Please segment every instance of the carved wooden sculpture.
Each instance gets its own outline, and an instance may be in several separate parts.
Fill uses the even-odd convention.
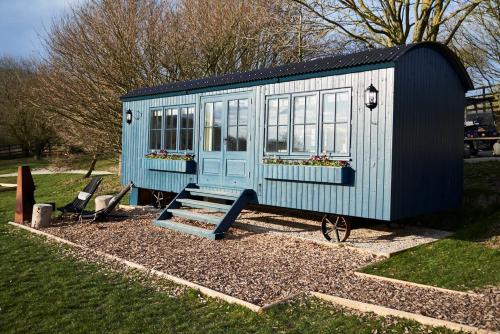
[[[34,195],[35,187],[29,166],[18,166],[17,186],[16,197],[16,202],[15,223],[22,223],[25,221],[30,221],[32,217],[33,206],[35,203]]]

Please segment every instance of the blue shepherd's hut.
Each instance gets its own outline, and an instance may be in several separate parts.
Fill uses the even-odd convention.
[[[334,215],[335,219],[327,218],[323,225],[331,222],[345,238],[349,217],[360,217],[388,221],[459,207],[462,203],[463,157],[463,115],[466,91],[473,87],[465,68],[455,54],[442,44],[427,42],[334,56],[270,68],[136,89],[123,96],[123,140],[121,180],[123,184],[133,181],[134,186],[130,199],[131,205],[147,204],[151,193],[173,192],[177,194],[156,221],[157,225],[214,239],[221,238],[247,203],[251,203],[319,212]],[[172,221],[173,215],[214,225],[212,230]],[[201,208],[224,213],[220,215],[200,214],[188,208]]]

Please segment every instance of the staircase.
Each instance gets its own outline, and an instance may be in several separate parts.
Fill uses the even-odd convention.
[[[214,240],[223,238],[224,234],[234,222],[240,213],[244,208],[253,198],[255,194],[253,190],[249,189],[238,191],[231,191],[209,188],[201,188],[194,183],[190,183],[180,192],[164,210],[153,224],[173,230]],[[213,229],[208,229],[172,221],[171,218],[178,216],[189,220],[201,222],[213,226]],[[209,214],[200,213],[189,211],[194,208],[207,210]]]

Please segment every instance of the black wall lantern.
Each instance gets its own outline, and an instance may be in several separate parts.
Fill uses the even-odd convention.
[[[378,102],[378,90],[372,85],[374,84],[370,84],[370,85],[365,91],[365,106],[371,110],[375,108],[377,106]]]
[[[126,120],[127,124],[131,124],[133,116],[132,117],[132,112],[130,109],[126,111]]]

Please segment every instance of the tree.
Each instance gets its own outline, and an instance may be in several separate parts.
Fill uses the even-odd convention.
[[[236,0],[215,0],[211,1],[197,0],[183,1],[179,11],[181,38],[187,46],[184,50],[189,54],[193,62],[190,67],[195,73],[189,73],[189,77],[202,77],[240,71],[244,71],[305,60],[319,55],[329,50],[327,43],[323,38],[323,31],[311,26],[304,18],[305,14],[301,7],[287,1],[278,1],[270,2],[263,0],[240,1]]]
[[[357,42],[358,46],[372,48],[380,46],[390,46],[427,41],[440,41],[445,44],[450,44],[458,30],[468,16],[478,7],[482,0],[375,0],[368,1],[362,0],[292,0],[302,6],[316,16],[317,24],[328,27],[337,37]]]
[[[39,83],[37,75],[37,63],[25,60],[17,60],[5,57],[0,59],[0,115],[4,129],[16,142],[22,146],[25,155],[29,155],[33,154],[36,158],[39,158],[44,149],[50,142],[55,140],[55,133],[53,127],[46,117],[45,109],[37,107],[33,102],[36,97],[37,87]]]
[[[492,85],[499,82],[500,74],[500,0],[483,0],[471,16],[470,15],[464,23],[464,27],[457,34],[453,46],[456,51],[461,55],[463,61],[469,68],[474,81],[480,84]]]
[[[122,113],[119,96],[135,88],[259,68],[309,58],[326,49],[320,31],[311,29],[303,22],[297,25],[297,5],[281,0],[270,4],[265,0],[215,0],[211,1],[195,0],[174,1],[164,0],[90,0],[73,8],[70,14],[53,24],[46,39],[46,44],[48,56],[41,71],[44,101],[65,141],[83,147],[86,152],[94,155],[110,151],[119,152],[121,148],[121,135]]]

